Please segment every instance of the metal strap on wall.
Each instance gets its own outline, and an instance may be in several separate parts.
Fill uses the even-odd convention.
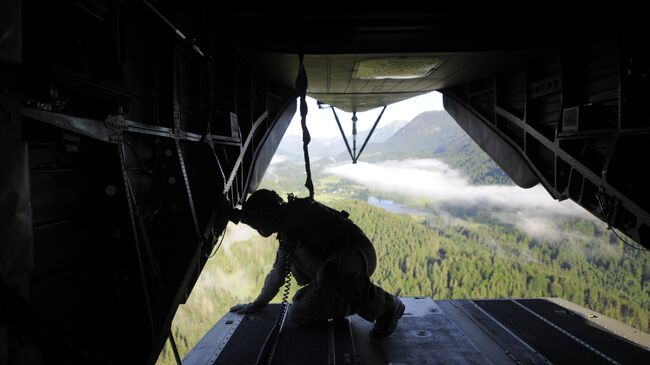
[[[121,125],[122,131],[127,132],[182,140],[194,142],[200,142],[203,137],[199,134],[153,125],[128,120],[120,115],[110,115],[105,121],[76,117],[54,112],[47,111],[26,107],[21,108],[22,115],[60,128],[92,138],[106,142],[110,142],[110,136],[114,134],[112,124],[117,124]],[[226,136],[214,135],[209,135],[202,139],[207,143],[212,142],[220,145],[239,146],[241,139]]]
[[[187,42],[194,51],[200,56],[204,57],[205,55],[199,46],[198,46],[196,38],[190,38],[169,20],[149,2],[146,0],[142,0],[143,3],[156,15],[178,35],[182,40]]]
[[[256,130],[266,119],[268,115],[268,111],[264,111],[252,125],[245,142],[243,145],[241,145],[240,153],[235,163],[222,192],[222,194],[227,193],[230,189],[238,171],[243,161],[244,156],[251,142],[253,137]]]
[[[124,149],[124,144],[122,140],[117,146],[122,174],[125,187],[125,193],[129,210],[134,242],[137,256],[139,270],[143,287],[144,296],[150,328],[152,340],[156,337],[156,333],[154,323],[148,284],[146,277],[140,244],[139,236],[136,223],[135,203],[135,199],[127,170]]]
[[[606,194],[616,196],[620,203],[628,210],[646,222],[650,221],[650,214],[642,208],[634,201],[589,168],[577,159],[563,149],[555,146],[555,142],[550,140],[541,133],[510,112],[497,106],[495,110],[497,114],[511,122],[529,134],[545,147],[554,153],[558,157],[569,164],[586,179],[595,185],[600,187],[601,191]],[[558,192],[553,188],[553,184],[548,183],[545,179],[542,179],[545,183],[546,190],[557,199]],[[445,94],[445,98],[448,98],[462,104],[457,97],[450,94]],[[499,135],[503,136],[503,132],[494,128],[489,122],[485,124],[493,129]],[[518,151],[527,159],[528,158],[525,151],[513,144]],[[470,106],[465,106],[469,109],[473,111]],[[535,165],[529,162],[530,167]],[[476,111],[475,114],[480,115]]]
[[[218,167],[220,173],[222,177],[222,182],[223,180],[225,186],[226,179],[225,174],[222,166],[217,155],[216,151],[214,147],[214,144],[210,143],[209,144],[210,148],[212,152],[212,154],[215,160]]]
[[[186,167],[180,143],[182,143],[177,139],[175,139],[175,143],[179,160],[179,162],[184,181],[185,186],[191,213],[192,215],[195,231],[198,239],[201,240],[201,234],[193,200],[193,198],[190,186],[189,179],[187,174]]]
[[[174,134],[173,136],[177,152],[179,163],[185,186],[188,199],[188,202],[196,235],[200,242],[201,239],[201,234],[193,200],[191,189],[188,177],[180,140],[177,137],[177,132],[181,130],[181,117],[182,111],[180,99],[180,87],[179,72],[178,51],[174,46],[173,53],[173,86],[172,94],[173,110]]]

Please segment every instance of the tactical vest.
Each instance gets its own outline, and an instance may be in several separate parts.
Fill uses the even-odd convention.
[[[304,274],[299,276],[307,276],[310,280],[318,266],[331,255],[341,250],[354,245],[360,245],[370,242],[363,232],[348,218],[349,214],[344,211],[338,211],[322,204],[310,198],[294,198],[290,196],[286,208],[291,216],[298,220],[294,228],[284,233],[281,240],[292,255],[293,267],[294,274],[298,274],[296,269]]]

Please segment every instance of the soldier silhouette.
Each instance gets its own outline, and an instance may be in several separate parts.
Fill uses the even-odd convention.
[[[334,210],[310,198],[295,198],[291,195],[286,203],[275,191],[260,189],[253,193],[244,203],[241,210],[233,208],[226,201],[223,208],[229,220],[235,223],[244,222],[266,238],[277,232],[279,246],[274,264],[259,295],[252,303],[235,305],[230,310],[241,314],[254,312],[264,307],[279,291],[289,270],[302,288],[294,295],[289,318],[298,325],[306,325],[354,314],[375,323],[368,336],[378,339],[391,335],[405,309],[404,304],[395,296],[388,293],[369,280],[376,267],[376,255],[373,245],[360,228],[349,219],[347,212]]]

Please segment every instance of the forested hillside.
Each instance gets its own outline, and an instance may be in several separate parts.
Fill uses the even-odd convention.
[[[536,240],[511,227],[473,221],[459,221],[452,225],[436,217],[431,217],[419,222],[405,216],[396,215],[358,200],[341,201],[333,203],[337,207],[351,212],[351,216],[375,243],[380,263],[374,278],[386,288],[402,296],[430,296],[436,299],[461,298],[544,297],[560,297],[592,309],[646,331],[650,328],[650,255],[618,244],[609,234],[592,222],[577,218],[563,227],[564,238],[554,242]]]
[[[383,143],[369,145],[360,160],[371,162],[406,159],[427,158],[434,158],[439,159],[460,170],[467,175],[471,182],[477,184],[513,184],[507,176],[467,135],[450,116],[446,111],[428,111],[420,114]]]
[[[436,299],[463,298],[560,297],[592,309],[646,331],[650,326],[650,255],[616,245],[609,235],[592,222],[579,220],[567,223],[563,229],[569,239],[552,242],[536,240],[511,227],[468,220],[450,224],[437,217],[419,218],[391,213],[362,201],[325,196],[321,199],[337,209],[345,209],[374,243],[378,257],[378,268],[371,279],[387,290],[401,296],[430,296]],[[253,234],[249,239],[228,244],[209,261],[187,304],[181,307],[174,321],[173,331],[181,353],[185,354],[234,303],[251,301],[256,296],[273,261],[277,244],[273,237],[265,239]],[[174,364],[170,350],[166,346],[159,364]],[[227,243],[232,237],[231,230],[226,237]],[[291,293],[297,289],[294,281]]]

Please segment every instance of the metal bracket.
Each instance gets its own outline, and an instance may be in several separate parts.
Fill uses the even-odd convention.
[[[175,127],[171,130],[170,135],[170,137],[173,139],[178,140],[182,139],[182,132],[180,128],[176,127]]]
[[[104,123],[106,127],[110,132],[108,138],[108,142],[116,144],[120,144],[124,143],[123,133],[128,127],[126,122],[122,115],[109,115],[106,119]]]
[[[357,163],[358,159],[365,148],[376,128],[383,115],[384,112],[387,106],[383,106],[382,110],[374,123],[359,152],[357,154],[356,147],[357,127],[356,123],[358,119],[356,116],[356,112],[354,112],[352,117],[353,127],[353,149],[351,149],[348,141],[346,137],[337,114],[333,106],[330,106],[341,134],[353,163],[353,165]]]

